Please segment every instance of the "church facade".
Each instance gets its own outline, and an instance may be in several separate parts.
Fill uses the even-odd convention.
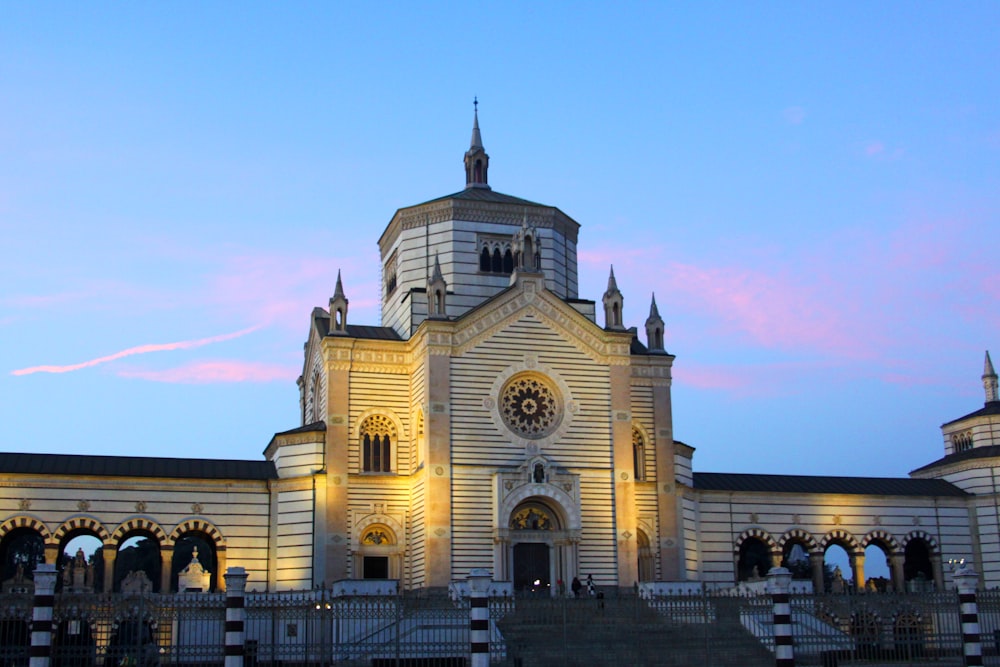
[[[488,183],[489,161],[475,117],[462,191],[396,211],[379,240],[383,273],[381,326],[354,324],[340,275],[328,305],[311,313],[299,389],[301,424],[272,438],[261,461],[219,461],[0,453],[0,556],[7,588],[30,576],[31,563],[44,560],[60,567],[64,587],[117,590],[137,575],[160,592],[183,589],[193,566],[200,575],[198,588],[221,588],[227,565],[246,567],[250,590],[310,589],[348,580],[394,580],[404,590],[443,589],[480,567],[519,590],[552,595],[590,574],[599,586],[631,588],[638,582],[704,582],[722,587],[755,578],[772,566],[798,564],[798,574],[817,588],[825,586],[824,553],[834,544],[848,551],[852,586],[865,586],[865,556],[873,545],[886,557],[891,587],[950,586],[948,561],[972,560],[987,587],[1000,585],[1000,528],[996,474],[1000,461],[1000,409],[996,374],[987,353],[984,373],[985,407],[943,426],[944,456],[903,478],[819,477],[694,472],[692,447],[674,439],[671,405],[671,364],[655,299],[640,332],[622,321],[623,297],[612,270],[600,301],[579,298],[577,256],[579,224],[557,208],[495,192]],[[85,535],[97,546],[93,555],[65,553]]]

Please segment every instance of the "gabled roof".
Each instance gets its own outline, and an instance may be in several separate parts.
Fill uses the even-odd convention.
[[[1000,446],[994,445],[993,446],[975,447],[968,450],[947,455],[931,463],[911,471],[911,474],[964,461],[985,458],[1000,457]]]
[[[992,401],[985,403],[984,407],[957,419],[942,424],[942,428],[970,418],[991,415],[1000,415],[1000,401]]]
[[[0,453],[0,474],[67,475],[88,476],[203,479],[267,480],[277,478],[273,462],[261,461],[114,456],[21,453]]]
[[[701,490],[801,494],[885,495],[896,496],[968,496],[966,492],[946,481],[936,479],[812,476],[718,473],[702,473],[694,472],[694,488]]]

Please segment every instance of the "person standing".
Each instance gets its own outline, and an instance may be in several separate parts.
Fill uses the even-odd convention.
[[[582,587],[582,585],[578,577],[574,576],[574,577],[571,583],[571,589],[575,598],[579,598]]]
[[[592,574],[588,574],[587,577],[586,584],[589,597],[596,597],[596,588],[593,579]]]

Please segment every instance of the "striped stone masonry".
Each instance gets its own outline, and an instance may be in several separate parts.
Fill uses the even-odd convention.
[[[245,604],[245,589],[248,576],[244,568],[240,567],[230,567],[225,572],[226,588],[225,652],[225,667],[243,667],[244,661],[245,621],[246,617]]]
[[[490,662],[490,651],[489,610],[488,593],[492,578],[491,572],[483,568],[476,568],[471,570],[468,578],[470,595],[470,667],[488,667]]]
[[[40,564],[34,572],[34,582],[35,588],[31,630],[30,667],[49,667],[51,658],[54,596],[56,581],[56,570],[54,564]]]
[[[982,649],[976,595],[979,577],[977,573],[968,566],[961,565],[954,571],[953,576],[959,595],[961,624],[962,630],[964,665],[968,667],[983,666]]]
[[[776,667],[794,667],[795,663],[794,657],[791,616],[790,593],[792,574],[788,569],[781,567],[771,568],[768,574],[768,590],[772,597],[773,609],[774,654]]]

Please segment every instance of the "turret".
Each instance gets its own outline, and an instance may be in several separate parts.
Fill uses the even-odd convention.
[[[645,323],[647,338],[647,346],[650,352],[665,352],[664,345],[664,323],[658,311],[654,293],[652,297],[649,316]]]
[[[605,329],[612,330],[624,330],[622,309],[623,307],[623,296],[618,288],[612,266],[610,272],[607,289],[603,296],[603,302],[605,314]]]
[[[447,285],[443,277],[437,255],[435,255],[434,268],[431,276],[428,281],[427,288],[428,319],[447,319],[446,303]]]
[[[985,394],[985,399],[986,403],[997,402],[1000,398],[1000,393],[998,393],[998,377],[995,371],[988,351],[986,351],[984,365],[984,370],[982,378]]]
[[[478,121],[478,100],[474,98],[474,121],[470,146],[464,157],[466,176],[466,189],[473,188],[491,189],[488,183],[488,172],[489,158],[483,146]]]
[[[329,330],[329,334],[334,335],[346,335],[346,320],[349,302],[344,293],[340,271],[338,270],[335,292],[329,302],[329,311],[331,319]]]

